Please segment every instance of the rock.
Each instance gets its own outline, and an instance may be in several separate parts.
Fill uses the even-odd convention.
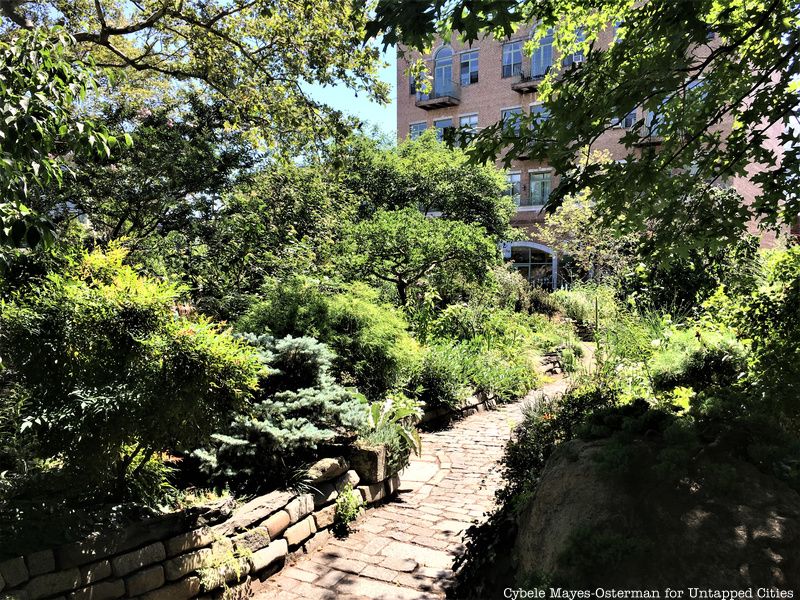
[[[69,600],[112,600],[123,597],[126,591],[124,581],[119,579],[100,582],[77,590],[69,595]]]
[[[285,533],[284,536],[290,547],[299,545],[316,532],[314,517],[309,515],[304,519],[288,528]]]
[[[330,482],[318,484],[312,492],[314,507],[316,509],[331,503],[338,497],[338,492],[334,486],[334,484]]]
[[[196,576],[191,576],[182,580],[150,592],[142,596],[142,600],[188,600],[199,594],[201,589],[200,578]]]
[[[391,477],[385,481],[385,489],[386,497],[390,497],[396,494],[401,484],[400,478],[398,474],[396,474]]]
[[[351,464],[363,483],[376,483],[385,479],[389,475],[386,471],[386,450],[385,446],[379,446],[375,447],[354,447],[351,452],[350,459]]]
[[[337,457],[333,458],[323,458],[312,465],[308,470],[307,476],[312,484],[319,483],[331,480],[346,472],[349,468],[347,461],[342,457]]]
[[[246,531],[259,524],[274,513],[282,509],[291,501],[293,494],[281,491],[276,491],[254,499],[240,507],[228,521],[214,527],[214,531],[223,536]]]
[[[574,440],[561,445],[548,460],[535,493],[518,514],[518,535],[508,554],[518,557],[516,572],[498,576],[494,590],[503,589],[520,573],[539,573],[581,588],[636,589],[645,581],[650,590],[676,585],[709,589],[800,588],[800,495],[783,482],[728,453],[699,453],[691,468],[691,484],[676,485],[674,479],[653,477],[653,469],[662,458],[663,440],[636,439],[636,458],[627,468],[626,478],[610,477],[599,466],[599,458],[608,456],[608,440],[588,441]],[[719,487],[709,484],[719,472],[731,473],[730,481]]]
[[[209,507],[199,507],[189,511],[173,513],[148,519],[129,526],[121,530],[102,536],[64,545],[55,549],[56,566],[59,570],[87,564],[116,554],[120,554],[177,535],[188,530],[196,519],[205,519],[204,515],[209,511]]]
[[[86,566],[80,568],[81,576],[81,580],[83,585],[91,584],[111,576],[112,570],[110,560],[105,560]]]
[[[111,561],[113,571],[116,576],[121,577],[141,568],[163,560],[167,557],[164,546],[160,541],[131,552],[114,558]]]
[[[336,509],[336,505],[331,505],[314,513],[314,519],[317,530],[321,530],[331,526],[335,519]]]
[[[314,505],[313,496],[310,494],[301,494],[288,503],[285,508],[286,512],[289,514],[291,523],[296,523],[309,514],[314,511]]]
[[[125,584],[128,596],[135,597],[145,593],[159,588],[165,584],[165,577],[164,568],[160,565],[156,565],[133,574],[125,579]]]
[[[79,568],[73,568],[67,570],[38,576],[30,580],[24,588],[31,600],[36,600],[76,589],[81,585],[81,576]]]
[[[287,528],[291,523],[291,519],[288,512],[282,510],[272,515],[264,522],[263,526],[267,528],[270,539],[273,540],[277,539]]]
[[[381,500],[385,497],[385,490],[383,482],[360,486],[356,489],[361,492],[363,498],[366,503],[371,504],[375,503]]]
[[[245,550],[249,552],[255,552],[269,545],[271,538],[267,527],[261,526],[241,534],[237,536],[232,540],[238,551]]]
[[[48,549],[30,554],[26,558],[26,563],[29,574],[31,577],[51,572],[55,570],[55,559],[53,551]]]
[[[255,553],[250,557],[251,571],[256,573],[265,569],[277,561],[285,559],[288,553],[288,542],[284,539],[278,539],[271,542],[269,546]]]
[[[207,527],[202,528],[187,532],[171,538],[165,542],[166,553],[169,558],[185,552],[211,545],[215,538],[213,531]]]
[[[13,588],[28,580],[29,576],[26,564],[22,557],[17,557],[0,563],[0,574],[8,588]]]
[[[210,566],[215,562],[215,554],[213,548],[203,548],[168,560],[164,564],[164,571],[167,580],[172,581],[176,580],[196,570]]]
[[[357,487],[360,482],[360,478],[356,471],[351,469],[343,475],[336,480],[334,486],[337,492],[341,493],[344,488],[349,484],[353,488]]]

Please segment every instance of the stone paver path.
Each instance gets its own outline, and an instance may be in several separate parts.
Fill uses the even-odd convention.
[[[345,539],[330,538],[305,554],[295,555],[283,570],[265,582],[255,596],[256,600],[279,599],[382,599],[393,600],[443,598],[445,585],[452,576],[452,560],[462,549],[463,534],[474,520],[482,521],[494,504],[494,494],[501,480],[498,462],[514,425],[520,421],[522,405],[543,392],[548,394],[561,393],[566,385],[563,380],[551,383],[517,403],[500,406],[497,410],[477,413],[453,424],[450,429],[422,434],[423,450],[421,457],[413,456],[409,467],[401,473],[401,487],[396,497],[382,506],[370,510],[356,523],[354,532]]]

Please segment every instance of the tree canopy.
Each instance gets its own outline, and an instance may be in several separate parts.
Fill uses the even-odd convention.
[[[91,57],[97,65],[127,79],[126,95],[135,90],[142,96],[194,87],[206,93],[224,109],[228,122],[245,130],[252,137],[274,151],[293,151],[347,130],[351,123],[339,112],[312,98],[307,87],[310,82],[329,86],[339,83],[379,101],[388,101],[388,86],[378,81],[379,49],[365,42],[366,11],[360,2],[332,0],[310,2],[299,0],[57,0],[36,1],[0,0],[0,13],[4,18],[1,31],[10,32],[60,25],[78,42],[77,57]]]
[[[548,161],[562,176],[552,198],[553,206],[567,195],[591,187],[599,212],[611,215],[623,232],[648,228],[661,232],[663,245],[685,247],[690,243],[717,247],[738,237],[752,218],[769,228],[794,221],[800,211],[800,198],[796,193],[800,159],[797,129],[784,126],[798,104],[800,31],[800,5],[792,0],[774,0],[754,3],[741,0],[653,0],[641,3],[624,0],[579,1],[433,0],[405,3],[380,0],[368,32],[383,33],[385,43],[402,42],[423,51],[437,33],[446,37],[454,30],[467,42],[489,35],[507,37],[524,24],[534,23],[534,32],[526,50],[531,51],[550,28],[554,28],[554,48],[562,56],[581,49],[586,60],[552,69],[537,89],[551,117],[518,129],[519,134],[501,123],[482,130],[469,152],[480,160],[496,157],[507,146],[506,162],[524,155]],[[628,155],[624,162],[601,164],[583,160],[603,133],[636,108],[637,124],[621,138]],[[726,198],[723,206],[702,184],[723,183],[736,176],[747,177],[760,188],[754,203],[744,207],[736,195]],[[753,162],[764,167],[755,174],[746,169]],[[705,226],[710,219],[716,221],[709,234]]]

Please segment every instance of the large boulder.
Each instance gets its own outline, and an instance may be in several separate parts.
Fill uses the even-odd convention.
[[[608,441],[587,442],[576,439],[561,446],[548,461],[535,495],[517,516],[518,532],[513,554],[516,558],[516,583],[549,582],[575,588],[655,589],[697,587],[717,589],[779,588],[800,590],[800,495],[780,481],[758,470],[754,465],[731,457],[702,455],[694,463],[687,476],[676,482],[674,477],[653,477],[658,461],[659,443],[638,440],[636,468],[622,476],[599,466],[601,454],[606,465],[611,454]]]

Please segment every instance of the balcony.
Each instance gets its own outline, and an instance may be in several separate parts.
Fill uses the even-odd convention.
[[[428,93],[417,92],[415,105],[425,110],[432,110],[445,107],[456,106],[460,104],[461,87],[458,82],[448,81],[434,81],[432,90]]]
[[[519,74],[514,77],[511,84],[511,89],[521,94],[528,93],[535,91],[544,78],[545,74],[533,74],[531,70],[530,66],[526,66],[521,69]]]

